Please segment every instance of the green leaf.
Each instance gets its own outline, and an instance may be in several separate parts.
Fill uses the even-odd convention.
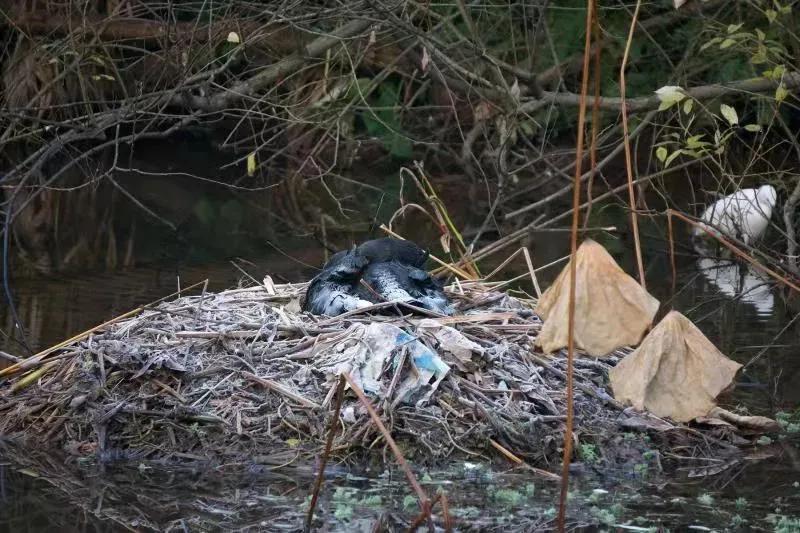
[[[207,226],[212,224],[216,217],[216,213],[211,201],[205,198],[201,198],[193,207],[193,213],[200,223]]]
[[[684,151],[682,150],[677,150],[671,154],[667,157],[664,163],[665,168],[669,166],[673,161],[675,159]]]
[[[411,141],[406,137],[395,132],[391,137],[391,142],[388,147],[390,154],[397,159],[407,160],[411,159],[413,152],[413,146]]]
[[[734,108],[725,104],[721,104],[720,109],[721,113],[726,120],[727,120],[730,125],[737,125],[739,122],[738,114]]]
[[[788,91],[783,84],[780,84],[776,90],[775,94],[775,98],[778,103],[782,102],[788,95],[789,93]]]
[[[704,50],[709,47],[719,43],[723,40],[722,39],[721,37],[715,37],[703,44],[700,49],[701,51]]]
[[[762,131],[762,126],[758,124],[748,124],[744,126],[744,129],[749,132],[758,132]]]
[[[766,49],[763,47],[759,47],[758,51],[752,56],[750,60],[752,64],[756,65],[761,64],[767,63],[768,59],[766,53]]]
[[[681,87],[677,86],[665,86],[655,91],[655,93],[661,102],[658,110],[661,111],[668,109],[683,100],[686,96]]]
[[[775,10],[769,9],[765,11],[765,14],[770,24],[774,23],[777,17],[777,13]]]
[[[731,34],[739,30],[743,25],[743,23],[742,23],[734,25],[732,24],[727,27],[727,34]]]
[[[764,41],[766,37],[765,33],[761,30],[757,28],[755,30],[757,36],[760,41]]]
[[[728,48],[733,45],[736,44],[736,40],[728,38],[725,38],[720,45],[719,49],[724,49]]]
[[[780,13],[785,14],[787,14],[791,12],[791,7],[787,5],[787,6],[782,5],[781,3],[776,0],[773,0],[773,3]]]
[[[686,114],[692,113],[691,112],[693,108],[693,103],[694,101],[690,98],[684,101],[683,108],[683,112]]]
[[[699,135],[691,136],[686,140],[686,144],[687,148],[691,149],[695,149],[704,147],[710,145],[710,143],[700,140],[705,134],[701,134]]]
[[[765,51],[759,50],[750,58],[750,62],[755,65],[762,65],[768,61],[767,55]]]
[[[247,176],[254,176],[257,166],[256,158],[254,152],[249,154],[248,154],[246,163],[247,167]]]
[[[667,149],[665,147],[661,146],[656,151],[656,156],[659,161],[663,163],[667,157],[668,153]]]

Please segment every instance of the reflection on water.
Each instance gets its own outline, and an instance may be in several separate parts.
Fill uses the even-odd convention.
[[[723,294],[733,299],[738,299],[751,305],[755,308],[759,316],[765,317],[771,315],[775,306],[775,297],[772,291],[772,285],[769,278],[745,265],[724,259],[710,258],[701,258],[698,262],[698,269],[709,282]]]

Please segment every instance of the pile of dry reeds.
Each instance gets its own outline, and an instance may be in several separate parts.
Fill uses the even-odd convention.
[[[466,281],[447,289],[459,310],[457,317],[426,318],[399,313],[375,315],[387,303],[330,319],[294,312],[305,284],[259,286],[187,296],[149,306],[0,372],[0,434],[47,443],[76,455],[102,459],[133,458],[140,460],[239,462],[288,451],[308,458],[322,452],[341,374],[352,384],[344,393],[331,456],[355,460],[372,451],[384,450],[392,434],[412,461],[429,464],[451,456],[502,457],[540,467],[558,463],[565,419],[564,356],[545,357],[533,346],[541,323],[531,309],[535,301],[492,289],[499,284]],[[622,431],[649,431],[665,438],[653,440],[666,444],[697,442],[701,454],[717,454],[726,443],[653,417],[625,410],[604,391],[608,370],[617,358],[602,360],[576,359],[575,438],[610,451]],[[400,391],[419,374],[406,343],[397,345],[383,362],[355,361],[347,359],[375,327],[390,326],[418,341],[450,367],[439,382],[423,384],[401,401]],[[440,325],[469,348],[448,348],[446,336],[431,335],[431,327]],[[359,401],[369,371],[378,384]]]

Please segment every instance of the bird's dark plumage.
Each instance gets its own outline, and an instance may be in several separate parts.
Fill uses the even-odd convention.
[[[316,314],[321,314],[333,316],[362,307],[370,305],[369,301],[362,300],[358,295],[358,288],[364,269],[369,262],[352,250],[335,253],[324,266],[321,272],[311,281],[307,290],[302,304],[303,310]]]
[[[446,315],[452,314],[453,310],[440,285],[423,269],[429,253],[412,242],[391,238],[383,238],[365,242],[353,250],[338,252],[325,264],[322,271],[310,282],[302,308],[316,314],[336,315],[375,303],[389,301],[402,302]]]
[[[367,259],[371,263],[379,263],[392,261],[418,268],[422,268],[427,260],[429,253],[410,241],[386,237],[387,238],[376,239],[364,242],[356,248],[356,252]]]
[[[453,311],[440,285],[433,280],[428,273],[420,269],[395,261],[371,263],[366,267],[362,278],[365,283],[384,300],[402,302],[442,314],[451,315]],[[368,297],[372,292],[361,288],[363,297]]]

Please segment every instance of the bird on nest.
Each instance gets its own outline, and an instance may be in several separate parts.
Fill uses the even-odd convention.
[[[333,316],[381,302],[397,302],[424,309],[443,315],[451,315],[454,311],[443,291],[442,286],[423,269],[429,254],[413,242],[387,237],[368,241],[351,250],[341,251],[333,255],[309,285],[302,305],[304,310],[312,313]]]

